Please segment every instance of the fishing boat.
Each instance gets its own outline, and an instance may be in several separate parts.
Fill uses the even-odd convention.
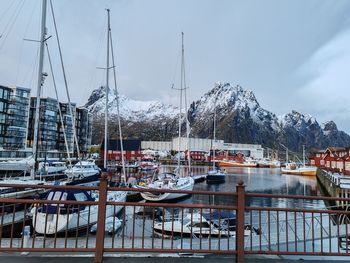
[[[269,158],[265,158],[267,159],[258,160],[257,165],[257,167],[262,168],[280,168],[281,165],[279,161],[277,160],[270,160]]]
[[[50,203],[41,205],[41,206],[32,208],[31,213],[33,215],[32,222],[34,231],[40,234],[46,234],[51,235],[57,233],[74,231],[85,228],[96,223],[98,216],[98,205],[93,205],[89,206],[83,205],[71,205]],[[93,201],[97,202],[99,198],[98,192],[94,192],[90,193],[83,190],[50,190],[46,195],[45,200],[56,201]],[[111,202],[126,202],[126,191],[109,191],[107,194],[107,200]],[[106,205],[106,217],[111,217],[118,213],[123,208],[121,206]]]
[[[189,237],[213,237],[228,237],[235,236],[235,230],[231,230],[228,228],[222,228],[205,217],[198,213],[189,213],[185,215],[178,218],[171,219],[164,222],[154,223],[153,227],[153,231],[155,235],[162,237],[169,237],[167,238],[180,237],[184,238]],[[244,232],[244,236],[249,236],[251,232],[251,227],[246,225]]]
[[[222,167],[257,167],[257,162],[253,161],[248,161],[240,162],[229,160],[223,160],[219,161],[219,166]]]
[[[303,145],[303,164],[302,166],[298,166],[296,163],[292,162],[290,162],[286,163],[286,167],[285,168],[281,168],[281,173],[284,174],[300,175],[305,176],[316,176],[317,171],[317,167],[306,166],[305,159],[305,148]]]
[[[191,176],[190,157],[190,148],[187,144],[188,150],[188,156],[189,168],[188,166],[189,174],[186,176],[182,175],[180,167],[181,161],[181,156],[182,155],[178,154],[178,163],[174,173],[162,173],[158,175],[154,175],[150,183],[144,182],[141,184],[137,184],[135,187],[142,189],[148,189],[181,190],[192,191],[194,186],[194,180]],[[181,68],[181,86],[178,90],[180,91],[179,108],[179,114],[178,137],[178,149],[180,153],[181,144],[180,144],[182,120],[182,97],[183,91],[185,91],[187,86],[186,85],[184,75],[185,75],[184,70],[184,33],[182,32],[182,51],[181,55],[182,59]],[[189,195],[189,193],[172,193],[142,192],[141,195],[145,200],[157,202],[158,201],[170,200],[180,198]],[[189,124],[187,116],[186,121],[187,139],[189,135]],[[189,138],[187,141],[189,142]]]

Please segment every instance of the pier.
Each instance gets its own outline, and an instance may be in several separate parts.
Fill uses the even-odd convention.
[[[317,178],[322,187],[326,193],[328,195],[332,197],[346,198],[350,198],[350,176],[346,176],[340,173],[334,172],[329,171],[321,169],[318,169],[317,174]],[[350,203],[346,201],[336,201],[335,204],[337,206],[344,207],[346,206]]]

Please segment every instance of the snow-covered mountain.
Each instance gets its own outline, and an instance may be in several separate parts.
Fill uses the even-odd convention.
[[[304,143],[308,148],[321,148],[328,146],[350,146],[350,136],[343,132],[338,130],[336,125],[332,120],[321,126],[313,116],[294,111],[279,117],[260,106],[253,92],[246,90],[239,86],[234,86],[229,83],[217,82],[212,90],[206,93],[198,100],[191,103],[188,110],[189,120],[191,124],[191,135],[203,138],[211,138],[213,131],[213,121],[214,109],[217,113],[216,124],[217,138],[228,142],[251,143],[258,143],[268,147],[279,148],[281,143],[293,150],[300,150]],[[137,101],[120,95],[120,112],[123,122],[124,137],[136,137],[145,140],[168,140],[177,135],[177,123],[178,107],[170,105],[166,105],[158,101]],[[103,119],[101,118],[105,109],[105,88],[100,88],[92,92],[86,105],[95,115],[95,130],[101,131]],[[116,122],[113,118],[116,114],[116,95],[109,90],[109,112],[111,116],[112,135]],[[102,137],[102,133],[96,132],[93,138],[97,144]]]
[[[123,95],[119,95],[119,104],[120,116],[125,119],[136,121],[144,120],[145,121],[157,118],[174,118],[178,113],[178,108],[174,106],[170,105],[166,105],[159,101],[140,101],[131,99]],[[99,113],[103,113],[105,110],[105,105],[106,87],[101,87],[98,89],[94,90],[90,96],[86,105],[85,105],[90,111]],[[117,97],[115,93],[109,89],[108,95],[108,99],[109,103],[108,106],[109,114],[113,116],[117,114]]]

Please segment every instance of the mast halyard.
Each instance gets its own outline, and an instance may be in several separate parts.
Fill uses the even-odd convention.
[[[39,121],[40,113],[40,103],[41,90],[44,80],[43,72],[44,52],[44,46],[46,39],[46,18],[47,0],[43,0],[42,3],[42,9],[41,32],[40,44],[39,57],[39,63],[38,72],[37,87],[36,108],[35,112],[34,131],[33,137],[32,154],[35,162],[34,167],[35,168],[31,170],[31,178],[34,179],[36,170],[37,168],[37,162],[38,140]]]
[[[110,9],[106,9],[107,13],[107,50],[106,69],[106,91],[105,100],[106,98],[105,105],[105,125],[104,144],[104,168],[107,169],[107,161],[108,141],[108,100],[109,80],[109,56],[110,36]]]
[[[116,98],[117,106],[117,115],[119,134],[120,146],[122,162],[122,178],[124,182],[125,184],[126,182],[126,178],[125,161],[123,143],[122,131],[121,126],[120,112],[119,99],[119,95],[117,85],[116,76],[115,61],[114,56],[114,52],[112,36],[111,31],[110,32],[110,40],[111,46],[112,64],[114,80],[114,85]]]

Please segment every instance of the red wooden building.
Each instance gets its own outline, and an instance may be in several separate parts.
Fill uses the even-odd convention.
[[[126,139],[124,140],[123,141],[123,150],[124,156],[126,161],[140,161],[141,159],[141,140],[133,139]],[[116,140],[112,139],[108,141],[108,145],[107,158],[110,161],[121,161],[122,157],[120,140]],[[104,158],[104,140],[101,145],[100,154],[102,161]]]
[[[341,172],[345,174],[350,174],[350,148],[338,147],[328,147],[326,150],[322,151],[318,151],[312,152],[309,158],[309,160],[310,164],[324,169],[331,170],[337,172]]]
[[[208,153],[207,151],[196,149],[194,149],[190,151],[190,154],[191,160],[196,161],[205,161],[207,157]],[[188,152],[186,149],[185,154],[185,158],[186,160],[188,156]]]

